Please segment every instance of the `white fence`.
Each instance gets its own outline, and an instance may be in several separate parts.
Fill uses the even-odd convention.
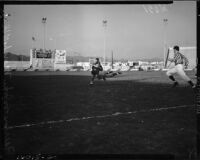
[[[34,71],[34,69],[30,69],[30,62],[28,61],[4,61],[4,70],[6,71],[10,71],[14,70],[19,71],[23,71],[27,69],[29,70],[27,71]],[[76,71],[79,69],[73,69],[74,65],[72,64],[54,64],[54,68],[48,70],[53,71],[58,71],[56,70],[65,71]],[[136,68],[130,69],[130,67],[128,66],[115,66],[112,70],[111,67],[109,66],[104,66],[104,71],[113,70],[111,71],[137,71],[140,69]],[[90,67],[86,67],[84,66],[82,70],[83,71],[89,71],[90,69]],[[161,68],[159,69],[152,69],[152,71],[156,71],[160,70],[165,71],[169,69],[165,69]],[[46,70],[45,68],[41,69],[39,69],[37,68],[38,71],[42,71]]]
[[[18,70],[22,69],[26,69],[30,67],[30,62],[28,61],[4,61],[4,69],[7,70],[17,69],[15,70],[20,69]]]

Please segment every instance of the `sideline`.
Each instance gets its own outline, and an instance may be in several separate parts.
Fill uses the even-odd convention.
[[[170,107],[154,108],[147,110],[146,109],[137,111],[121,112],[116,112],[112,114],[102,115],[93,116],[87,117],[82,117],[78,118],[78,117],[65,120],[48,121],[46,121],[38,123],[24,124],[20,125],[12,126],[6,128],[4,128],[8,130],[18,128],[22,128],[36,126],[44,125],[49,124],[53,124],[67,122],[78,121],[90,119],[100,118],[113,117],[115,116],[126,115],[139,113],[150,112],[161,111],[175,109],[190,107],[194,107],[196,105],[192,104],[194,105],[185,105]]]

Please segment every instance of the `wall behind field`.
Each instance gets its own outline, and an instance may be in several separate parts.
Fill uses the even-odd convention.
[[[4,68],[9,68],[7,67],[14,68],[28,68],[30,66],[30,62],[28,61],[4,61]]]

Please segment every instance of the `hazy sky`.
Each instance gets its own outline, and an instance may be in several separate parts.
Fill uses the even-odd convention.
[[[196,46],[196,1],[189,2],[185,1],[175,3],[168,5],[5,5],[5,11],[11,14],[6,24],[10,23],[11,29],[9,43],[12,47],[6,51],[9,51],[18,54],[22,54],[29,55],[30,49],[33,46],[37,48],[43,48],[44,26],[42,23],[42,17],[47,17],[46,28],[46,49],[61,49],[72,50],[78,52],[84,56],[103,56],[104,50],[104,30],[102,20],[106,19],[108,23],[106,29],[106,56],[110,58],[112,50],[116,58],[128,58],[132,59],[137,58],[146,58],[163,57],[164,27],[163,19],[168,18],[168,23],[165,29],[166,31],[166,40],[168,45],[172,46],[176,44],[182,46]],[[149,12],[150,7],[154,7],[153,13]],[[35,37],[36,41],[32,42],[32,37]]]

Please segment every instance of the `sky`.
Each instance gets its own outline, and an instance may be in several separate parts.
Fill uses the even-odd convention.
[[[10,36],[8,42],[8,44],[13,46],[5,51],[17,54],[29,55],[32,47],[38,48],[43,48],[44,36],[45,38],[45,49],[58,49],[77,52],[83,56],[104,57],[104,48],[105,50],[106,57],[110,58],[112,51],[115,58],[135,59],[144,58],[163,58],[164,42],[166,42],[166,47],[175,45],[184,46],[196,46],[196,1],[174,1],[174,4],[164,5],[119,5],[37,5],[4,5],[5,12],[11,15],[7,20],[4,25],[10,25]],[[107,19],[107,26],[104,28],[102,21]],[[45,26],[42,21],[43,16],[47,18]],[[167,23],[162,22],[165,18],[169,19]],[[36,37],[34,42],[31,37]]]

